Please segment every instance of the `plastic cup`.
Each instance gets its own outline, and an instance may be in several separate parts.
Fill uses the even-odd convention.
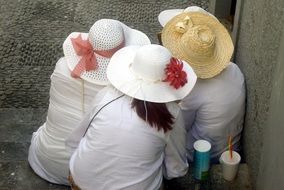
[[[238,171],[239,164],[241,159],[240,155],[237,152],[233,151],[232,154],[232,159],[230,156],[230,152],[228,151],[224,151],[226,152],[223,152],[220,158],[220,162],[222,166],[222,168],[223,178],[228,181],[232,181],[235,178]]]
[[[199,140],[195,142],[193,146],[194,148],[194,178],[198,180],[203,180],[207,179],[209,175],[210,161],[210,153],[211,145],[208,141],[204,140]]]

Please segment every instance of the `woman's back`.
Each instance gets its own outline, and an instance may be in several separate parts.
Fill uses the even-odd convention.
[[[107,77],[112,85],[99,92],[95,99],[92,112],[85,118],[79,126],[68,138],[66,145],[72,149],[76,149],[70,160],[70,182],[85,190],[129,189],[134,190],[155,190],[161,187],[163,176],[168,179],[182,176],[186,174],[188,168],[185,145],[186,141],[186,133],[180,108],[175,101],[182,99],[191,91],[196,81],[196,76],[191,67],[180,60],[173,58],[168,50],[162,46],[150,44],[142,47],[134,46],[123,48],[115,53],[111,59],[107,72]]]
[[[171,132],[166,133],[162,130],[158,131],[157,129],[152,127],[142,119],[138,117],[135,111],[131,106],[132,98],[125,95],[111,103],[102,109],[91,124],[84,138],[82,139],[78,148],[72,157],[70,163],[70,167],[73,179],[81,189],[106,189],[158,189],[162,181],[162,165],[164,158],[164,151]],[[109,87],[96,109],[97,110],[110,101],[122,95],[122,94],[113,88]],[[175,119],[179,113],[179,109],[175,103],[168,103],[168,107]]]

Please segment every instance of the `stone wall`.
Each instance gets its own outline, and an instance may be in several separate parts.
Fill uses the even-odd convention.
[[[284,189],[284,179],[283,181],[284,172],[283,167],[284,169],[284,138],[283,140],[284,129],[283,125],[284,121],[284,109],[283,111],[284,105],[284,66],[283,62],[284,58],[284,31],[282,34],[278,56],[277,64],[275,66],[275,72],[274,72],[271,96],[269,112],[268,119],[266,126],[263,131],[263,143],[262,154],[259,172],[256,186],[257,190],[275,190]]]
[[[236,50],[236,62],[240,67],[244,74],[246,79],[247,91],[247,105],[243,140],[245,159],[251,169],[253,182],[256,183],[256,180],[260,172],[259,168],[263,151],[263,131],[266,126],[267,119],[269,114],[271,93],[277,59],[279,53],[279,49],[281,34],[283,31],[283,14],[284,0],[254,0],[243,0],[242,10],[240,20],[240,24],[239,33]]]
[[[53,71],[56,61],[63,55],[62,50],[62,44],[68,34],[75,31],[82,32],[87,32],[94,22],[101,18],[110,18],[117,19],[148,34],[152,41],[157,44],[156,34],[160,29],[157,19],[159,12],[166,9],[177,8],[185,8],[191,5],[199,5],[206,9],[208,8],[208,0],[105,0],[8,0],[0,0],[0,108],[46,108],[48,105],[50,81],[49,77]]]

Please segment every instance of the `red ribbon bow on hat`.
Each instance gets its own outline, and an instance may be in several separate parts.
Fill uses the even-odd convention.
[[[75,78],[79,78],[82,72],[86,70],[86,71],[95,70],[97,66],[97,62],[95,54],[92,46],[88,40],[83,40],[81,34],[76,38],[71,38],[71,41],[77,55],[82,57],[79,62],[75,67],[71,73],[71,76]]]
[[[183,62],[175,58],[171,58],[170,62],[165,69],[166,77],[167,78],[162,81],[166,82],[170,82],[170,85],[177,89],[183,86],[188,82],[187,79],[187,74],[183,69]]]
[[[111,58],[114,53],[125,45],[125,41],[124,40],[116,47],[112,49],[106,50],[94,50],[92,46],[88,40],[83,40],[81,34],[76,38],[71,38],[71,41],[77,55],[82,57],[71,73],[71,76],[75,78],[80,78],[80,76],[83,71],[87,71],[94,70],[98,67],[97,59],[96,58],[96,54],[100,55],[104,57]]]

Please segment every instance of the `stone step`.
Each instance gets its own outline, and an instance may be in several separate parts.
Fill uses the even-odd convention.
[[[32,170],[29,165],[27,161],[15,161],[5,162],[1,161],[0,164],[0,190],[69,190],[70,188],[66,186],[62,186],[49,183],[46,181],[37,176]]]

